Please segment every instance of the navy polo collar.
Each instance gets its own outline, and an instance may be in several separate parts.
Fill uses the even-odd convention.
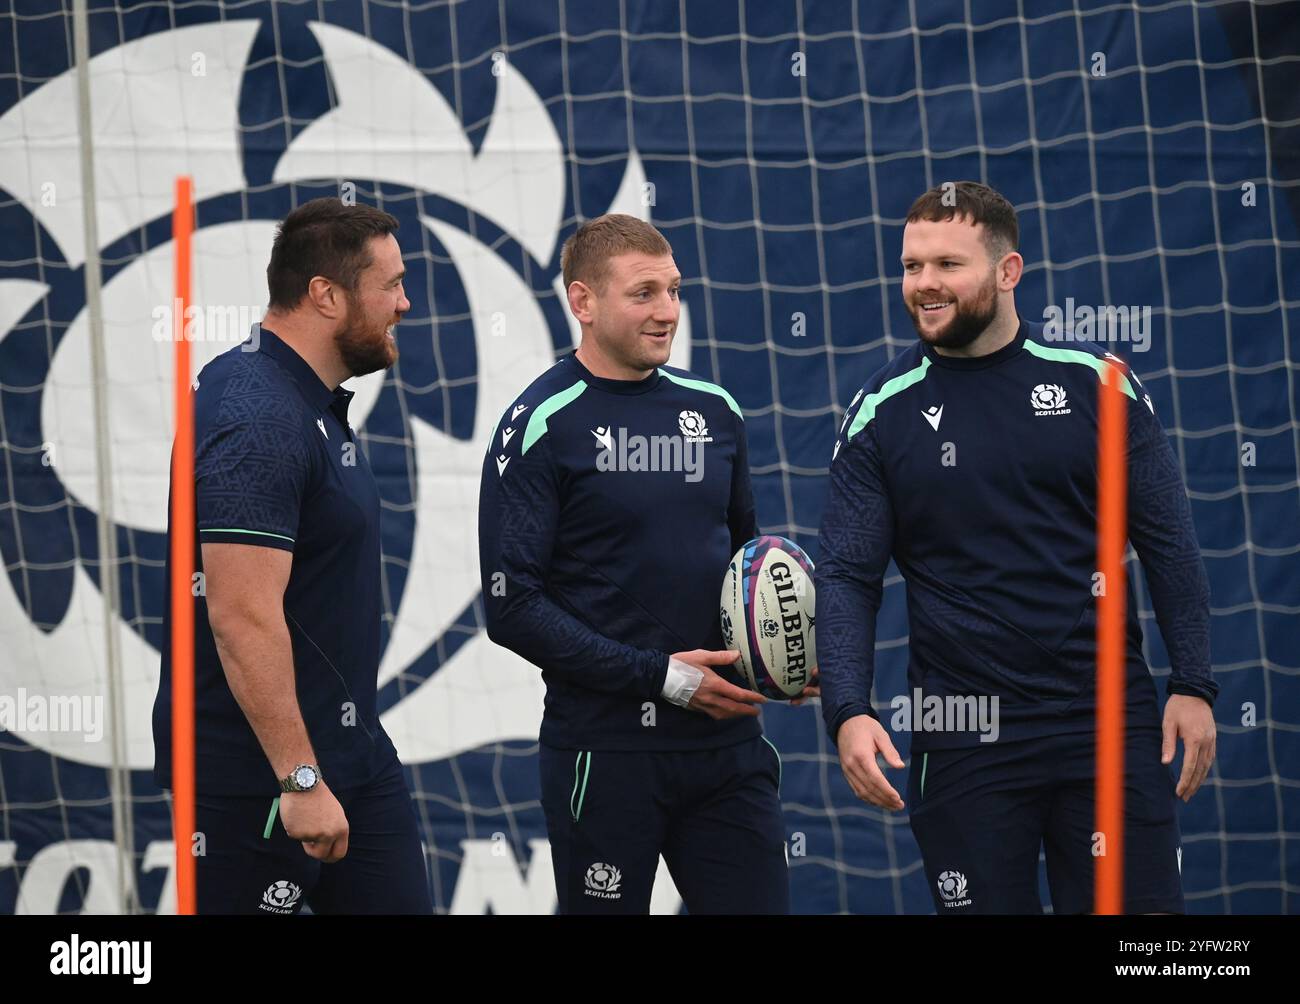
[[[354,393],[341,387],[332,390],[326,386],[306,361],[291,347],[266,327],[261,327],[258,350],[276,361],[296,383],[307,402],[318,412],[332,410],[346,429],[348,405]]]

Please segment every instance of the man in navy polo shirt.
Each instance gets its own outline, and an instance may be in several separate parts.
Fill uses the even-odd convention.
[[[347,417],[352,392],[338,386],[346,379],[390,367],[398,354],[392,330],[410,305],[403,290],[404,269],[393,216],[372,208],[318,198],[291,212],[277,232],[268,269],[269,309],[254,337],[204,366],[194,387],[196,527],[193,531],[203,588],[195,600],[197,891],[199,912],[294,914],[306,903],[317,913],[431,913],[431,905],[417,824],[395,750],[375,710],[380,620],[380,506],[376,483]],[[161,679],[153,716],[158,784],[171,788],[171,675],[169,616],[165,626]]]

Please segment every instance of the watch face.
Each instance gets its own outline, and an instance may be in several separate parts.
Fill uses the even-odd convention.
[[[301,788],[309,788],[313,786],[317,779],[317,774],[311,767],[303,766],[296,769],[294,773],[294,779],[296,784]]]

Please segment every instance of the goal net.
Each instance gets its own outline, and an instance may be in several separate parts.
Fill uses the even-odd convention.
[[[306,199],[330,194],[374,204],[398,216],[412,310],[399,329],[401,360],[392,371],[356,381],[352,413],[383,495],[384,648],[379,680],[383,720],[404,759],[426,846],[434,901],[440,912],[547,912],[555,907],[535,758],[542,692],[538,671],[488,642],[482,626],[475,533],[479,471],[490,430],[516,393],[574,341],[558,282],[558,247],[579,222],[614,208],[650,219],[668,235],[683,276],[684,317],[672,360],[726,386],[744,409],[760,526],[795,539],[814,556],[834,432],[859,386],[915,337],[899,293],[902,217],[917,194],[946,180],[985,180],[1017,206],[1027,269],[1016,302],[1031,321],[1054,307],[1078,327],[1086,311],[1124,306],[1144,320],[1111,345],[1145,382],[1183,468],[1212,589],[1219,757],[1204,790],[1181,810],[1183,880],[1190,912],[1290,912],[1300,891],[1300,541],[1296,357],[1300,304],[1300,120],[1297,4],[1167,2],[694,3],[189,3],[96,0],[88,5],[90,117],[80,122],[73,13],[16,1],[0,12],[0,580],[0,806],[0,912],[172,910],[169,801],[153,784],[150,720],[161,638],[170,412],[171,195],[176,174],[195,178],[195,369],[243,338],[265,305],[264,271],[275,221]],[[814,706],[767,707],[764,729],[781,752],[793,905],[798,912],[930,913],[932,901],[907,819],[853,799]],[[875,694],[884,720],[908,685],[905,589],[891,566],[880,623]],[[1149,663],[1159,679],[1169,667],[1145,593],[1138,588]],[[115,609],[106,609],[104,539],[112,544]],[[654,908],[680,907],[666,880]]]

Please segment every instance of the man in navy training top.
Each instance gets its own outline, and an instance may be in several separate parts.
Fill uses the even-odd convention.
[[[339,386],[345,379],[389,368],[399,355],[392,330],[410,306],[403,289],[404,268],[393,217],[377,209],[318,198],[289,213],[277,231],[267,272],[270,308],[251,339],[205,365],[194,387],[196,527],[178,530],[194,539],[203,588],[195,599],[196,805],[197,905],[200,913],[298,913],[306,902],[315,913],[432,913],[422,847],[400,762],[378,719],[376,697],[381,615],[379,494],[347,414],[352,392]],[[159,692],[154,706],[155,776],[161,787],[171,788],[171,682],[169,613]]]
[[[732,554],[757,533],[741,410],[725,389],[666,364],[679,316],[680,277],[667,240],[654,227],[631,216],[610,214],[585,223],[565,242],[561,260],[569,307],[583,328],[580,346],[528,386],[503,416],[485,457],[480,500],[480,557],[488,635],[541,668],[547,690],[540,735],[541,789],[561,914],[646,913],[661,853],[690,913],[788,913],[789,894],[779,794],[780,757],[761,734],[758,694],[738,686],[737,652],[722,649],[718,596]]]
[[[938,913],[1041,913],[1036,862],[1043,844],[1054,912],[1085,913],[1093,908],[1093,855],[1106,835],[1094,837],[1096,592],[1096,525],[1097,409],[1102,368],[1114,366],[1127,399],[1128,535],[1146,573],[1151,599],[1172,665],[1162,726],[1156,689],[1146,663],[1131,576],[1127,593],[1124,890],[1126,912],[1183,912],[1176,796],[1189,800],[1208,774],[1215,750],[1207,584],[1180,470],[1145,390],[1118,358],[1086,340],[1063,342],[1017,316],[1014,293],[1023,269],[1015,210],[1000,194],[978,183],[960,182],[925,192],[907,214],[902,251],[904,302],[921,339],[873,376],[851,402],[835,445],[816,573],[824,717],[852,792],[866,802],[896,811],[905,804],[876,765],[877,754],[896,769],[904,765],[871,704],[876,619],[887,564],[892,556],[906,581],[909,617],[909,690],[906,704],[895,701],[894,726],[914,730],[907,804]],[[1175,784],[1171,766],[1178,736],[1185,749],[1181,775]]]

